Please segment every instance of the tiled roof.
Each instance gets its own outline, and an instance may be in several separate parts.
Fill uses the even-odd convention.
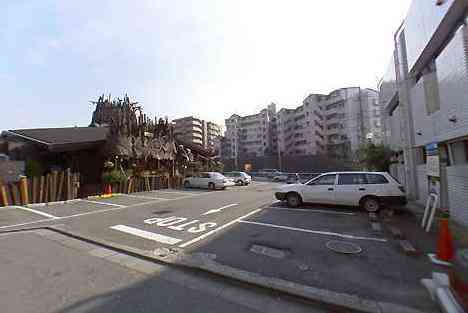
[[[69,127],[67,128],[50,128],[28,129],[9,130],[8,132],[14,135],[16,135],[26,140],[46,145],[58,145],[82,143],[93,143],[105,141],[109,130],[105,127]]]

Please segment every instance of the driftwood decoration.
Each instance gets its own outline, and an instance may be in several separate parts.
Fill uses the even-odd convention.
[[[97,126],[106,126],[110,128],[109,136],[104,151],[106,156],[110,159],[117,157],[128,160],[131,160],[137,163],[154,164],[159,161],[176,161],[180,165],[193,161],[193,156],[190,151],[182,145],[177,145],[174,135],[174,127],[167,119],[157,118],[152,119],[142,112],[141,106],[137,106],[138,102],[132,102],[126,94],[123,99],[117,98],[112,100],[110,94],[107,98],[103,95],[96,101],[90,101],[96,105],[92,120],[92,125]]]

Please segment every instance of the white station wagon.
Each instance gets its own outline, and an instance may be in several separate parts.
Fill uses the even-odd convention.
[[[299,184],[287,185],[279,187],[275,193],[277,199],[282,201],[286,200],[289,206],[294,207],[298,207],[304,202],[341,205],[360,206],[370,212],[374,212],[386,205],[396,205],[401,206],[406,204],[406,199],[404,187],[389,174],[384,172],[329,172],[312,179],[304,184]]]
[[[235,184],[232,179],[227,178],[220,173],[216,172],[203,172],[190,177],[185,178],[183,184],[185,188],[190,188],[194,187],[199,188],[206,188],[214,190],[217,189],[225,189],[229,186],[234,186]]]

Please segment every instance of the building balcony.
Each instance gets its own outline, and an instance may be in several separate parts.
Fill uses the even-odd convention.
[[[203,141],[202,140],[197,138],[193,138],[192,141],[192,142],[196,144],[203,145]]]
[[[194,127],[190,130],[194,133],[196,133],[203,134],[203,130],[201,128],[197,127]]]
[[[196,119],[192,119],[191,124],[194,125],[201,127],[203,126],[203,123],[199,120]]]
[[[194,138],[203,139],[203,135],[200,133],[196,132],[192,132],[191,136]]]

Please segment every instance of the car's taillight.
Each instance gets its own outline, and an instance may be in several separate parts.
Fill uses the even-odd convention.
[[[403,193],[405,193],[405,188],[402,186],[398,186],[399,190]]]

